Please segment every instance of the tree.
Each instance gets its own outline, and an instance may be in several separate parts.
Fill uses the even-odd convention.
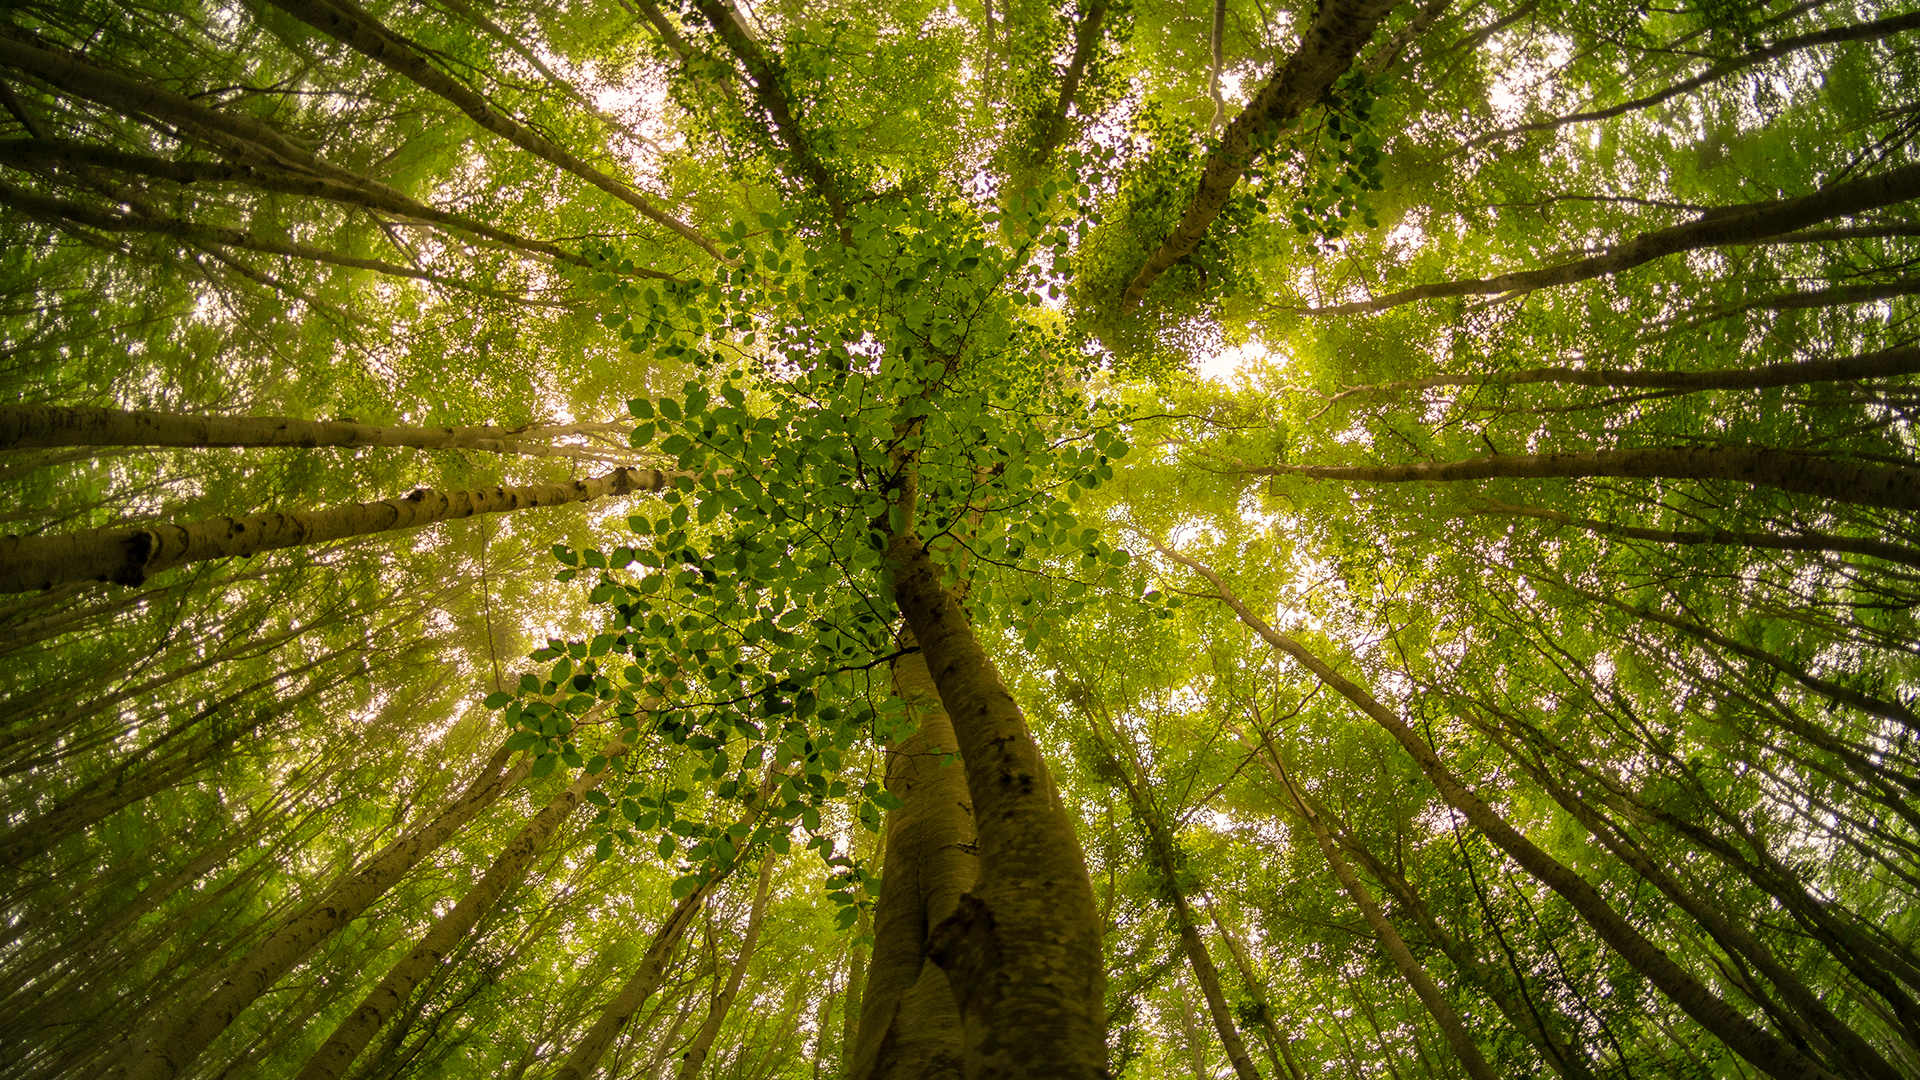
[[[21,1076],[796,1076],[1694,1076],[1888,1079],[1920,1071],[1920,761],[1915,754],[1913,339],[1915,13],[1870,5],[1312,4],[659,5],[647,0],[575,7],[287,0],[224,6],[50,0],[0,15],[0,381],[0,513],[1,1022]]]

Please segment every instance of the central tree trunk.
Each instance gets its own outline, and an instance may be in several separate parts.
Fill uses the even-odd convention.
[[[980,877],[949,918],[932,929],[928,954],[947,974],[960,1010],[965,1073],[971,1080],[1105,1078],[1105,1011],[1101,923],[1075,829],[1020,710],[977,639],[962,605],[945,586],[924,547],[909,531],[895,536],[885,554],[898,606],[919,644],[962,753],[979,841]]]

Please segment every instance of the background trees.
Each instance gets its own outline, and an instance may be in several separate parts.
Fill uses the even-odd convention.
[[[1016,906],[1075,956],[1078,989],[1027,978],[1037,1001],[1075,1013],[1117,1074],[1899,1076],[1920,1070],[1913,661],[1912,241],[1914,12],[1849,3],[1649,9],[1603,4],[854,7],[322,3],[13,6],[0,24],[4,524],[0,756],[1,1017],[21,1075],[658,1075],[809,1076],[991,1061]],[[50,576],[19,553],[134,543],[226,521],[198,559]],[[877,886],[958,876],[1009,937],[980,939],[981,916],[899,915]],[[423,513],[432,493],[587,490],[596,501],[465,517]],[[389,501],[394,513],[320,544],[298,514]],[[960,993],[878,1018],[862,1012],[930,979],[925,954]],[[941,840],[879,853],[887,816],[940,823]],[[923,655],[955,731],[938,749],[926,691],[908,671]],[[966,814],[913,803],[965,769]],[[328,1038],[371,1000],[354,1055]],[[956,1052],[888,1055],[888,1031]],[[294,524],[286,545],[250,542],[265,520]],[[995,805],[991,777],[1039,796]]]

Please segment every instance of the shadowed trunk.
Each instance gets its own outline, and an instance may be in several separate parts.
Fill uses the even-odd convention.
[[[885,554],[896,600],[921,648],[961,751],[979,839],[980,878],[953,915],[932,930],[929,954],[947,973],[961,1011],[966,1072],[970,1078],[1041,1078],[1071,1080],[1106,1076],[1102,926],[1071,815],[1062,801],[1017,705],[975,636],[962,604],[943,584],[926,550],[911,534],[895,535]]]

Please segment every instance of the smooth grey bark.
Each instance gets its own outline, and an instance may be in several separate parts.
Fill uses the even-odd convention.
[[[1197,190],[1176,228],[1134,273],[1119,302],[1123,310],[1135,307],[1156,279],[1195,248],[1225,206],[1246,168],[1280,131],[1291,126],[1306,110],[1316,104],[1333,84],[1348,69],[1377,26],[1394,6],[1391,0],[1323,0],[1294,54],[1228,125],[1205,163]]]
[[[921,648],[961,750],[978,835],[980,876],[952,916],[933,929],[928,955],[946,971],[960,1009],[966,1070],[969,1080],[1093,1080],[1106,1077],[1106,1019],[1101,922],[1071,814],[1061,799],[1023,715],[977,639],[960,600],[945,587],[923,544],[910,531],[894,536],[884,555],[896,602]]]
[[[510,428],[493,426],[439,427],[364,424],[346,420],[306,420],[280,416],[231,416],[114,409],[89,406],[0,406],[0,450],[36,447],[97,446],[155,446],[200,448],[317,447],[394,447],[473,450],[524,456],[600,458],[604,455],[577,447],[557,446],[537,440],[599,430],[624,430],[619,424]]]
[[[353,873],[329,887],[315,902],[304,907],[224,973],[213,991],[181,1020],[155,1038],[126,1069],[127,1080],[168,1080],[188,1070],[201,1053],[256,999],[334,933],[354,920],[417,864],[528,773],[530,760],[507,770],[510,753],[503,748],[492,756],[476,777],[454,801],[361,864]]]
[[[0,593],[48,588],[70,581],[98,580],[133,586],[162,571],[210,559],[251,556],[258,553],[383,532],[411,529],[446,520],[579,502],[665,488],[673,477],[659,470],[619,468],[601,476],[563,483],[444,492],[421,488],[402,498],[305,512],[270,513],[215,518],[183,525],[162,524],[133,528],[109,528],[54,536],[0,537]]]
[[[923,654],[910,653],[893,661],[893,691],[906,702],[917,729],[887,749],[884,786],[903,803],[887,814],[881,894],[873,912],[874,945],[858,1004],[858,1023],[846,1070],[847,1080],[957,1079],[964,1074],[960,1011],[945,972],[926,956],[931,933],[957,911],[962,897],[977,881],[979,861],[965,771],[954,758],[958,751],[952,726],[936,691]]]
[[[738,995],[746,972],[755,954],[769,895],[773,869],[777,859],[775,853],[769,850],[764,853],[741,947],[730,969],[726,984],[711,1002],[707,1015],[689,1047],[682,1055],[681,1064],[676,1074],[677,1080],[691,1080],[698,1075],[708,1056],[719,1030]]]
[[[1674,479],[1719,479],[1779,489],[1845,503],[1899,510],[1920,510],[1920,467],[1878,464],[1756,447],[1674,447],[1493,456],[1456,461],[1379,466],[1326,466],[1292,465],[1250,466],[1237,470],[1249,475],[1291,476],[1365,483],[1452,482],[1472,480],[1619,477]]]
[[[1388,732],[1416,762],[1446,802],[1466,816],[1473,827],[1545,885],[1563,897],[1616,953],[1707,1031],[1755,1067],[1778,1080],[1838,1080],[1833,1074],[1731,1007],[1626,920],[1588,881],[1529,840],[1475,793],[1441,761],[1436,752],[1404,720],[1352,680],[1345,678],[1297,641],[1278,632],[1243,604],[1212,569],[1157,544],[1163,555],[1204,577],[1242,622],[1279,651],[1294,660]]]

